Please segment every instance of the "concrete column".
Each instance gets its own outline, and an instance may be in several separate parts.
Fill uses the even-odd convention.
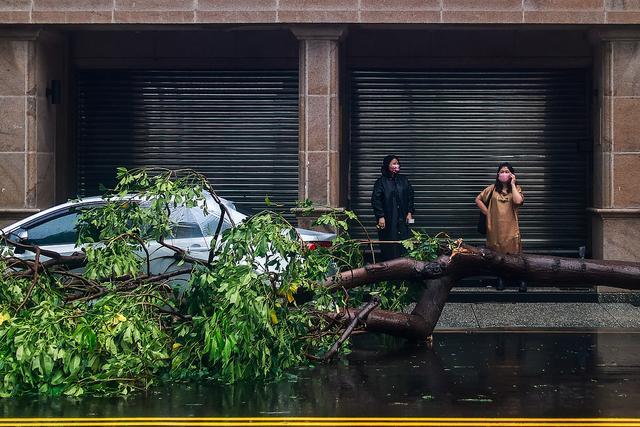
[[[594,256],[598,258],[634,261],[640,261],[640,137],[640,53],[640,31],[622,30],[624,31],[600,31],[593,34],[596,44],[596,77],[597,93],[594,147],[593,202],[593,242]]]
[[[340,41],[345,33],[345,26],[300,26],[291,29],[300,42],[299,128],[299,199],[310,200],[319,205],[338,207],[343,200],[341,177],[342,119],[340,92]]]
[[[34,212],[36,161],[34,155],[36,151],[35,94],[35,47],[34,43],[38,32],[28,31],[2,31],[0,35],[0,111],[0,184],[0,222],[8,222],[27,215]]]
[[[0,32],[0,109],[0,214],[0,224],[11,222],[54,204],[55,188],[55,152],[57,125],[56,106],[51,104],[47,96],[47,88],[53,79],[63,79],[64,69],[64,49],[60,50],[55,49],[61,42],[57,36],[39,31],[19,31],[5,30]]]
[[[596,99],[594,111],[594,157],[592,221],[592,245],[594,258],[613,260],[640,261],[640,137],[640,51],[640,31],[628,30],[602,30],[592,33],[592,39],[595,44],[595,87]],[[638,300],[638,294],[619,289],[599,286],[599,300],[607,302]]]

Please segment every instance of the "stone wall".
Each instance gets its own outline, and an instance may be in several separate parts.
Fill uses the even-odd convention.
[[[631,24],[640,22],[640,3],[636,0],[7,0],[0,3],[0,22],[31,24],[58,23],[117,23],[121,24],[140,23],[167,24],[204,23],[457,23],[576,24]]]
[[[17,219],[53,204],[55,199],[55,154],[58,135],[59,106],[51,104],[47,96],[47,88],[54,79],[64,81],[66,67],[64,53],[64,40],[50,33],[35,31],[6,31],[0,34],[0,112],[0,150],[2,157],[0,164],[0,222],[4,223]]]
[[[182,67],[265,67],[300,66],[300,195],[322,204],[345,207],[347,158],[344,144],[341,80],[347,78],[339,71],[345,66],[386,64],[392,67],[464,64],[471,66],[519,66],[586,67],[593,61],[595,69],[593,201],[592,206],[592,245],[594,258],[640,260],[640,140],[637,136],[640,130],[640,34],[634,30],[603,29],[591,31],[592,46],[587,41],[587,29],[499,28],[467,27],[464,31],[442,30],[353,28],[343,42],[347,26],[294,26],[272,30],[151,32],[132,33],[124,31],[83,31],[67,28],[67,33],[37,30],[5,29],[0,35],[0,149],[3,160],[0,164],[0,221],[13,220],[66,199],[74,179],[71,154],[73,149],[66,125],[74,119],[67,111],[65,93],[62,105],[51,105],[45,91],[53,79],[60,80],[65,91],[69,86],[67,67]],[[630,6],[631,2],[607,2],[612,7]],[[543,2],[557,5],[564,2]],[[362,0],[360,7],[370,3]]]
[[[593,36],[596,47],[597,65],[594,158],[593,244],[594,256],[598,258],[636,261],[640,261],[640,40],[640,31],[596,31]]]

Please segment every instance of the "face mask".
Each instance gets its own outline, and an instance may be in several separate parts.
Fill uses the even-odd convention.
[[[498,178],[500,182],[505,183],[509,182],[511,178],[511,174],[509,173],[500,173]]]
[[[391,172],[392,172],[396,174],[400,171],[400,166],[397,164],[393,164],[395,165],[391,165],[390,168]]]

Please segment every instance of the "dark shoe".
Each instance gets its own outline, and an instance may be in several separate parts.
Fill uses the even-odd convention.
[[[501,291],[503,291],[505,289],[504,280],[503,282],[502,278],[498,278],[496,288],[496,290]]]
[[[519,287],[518,291],[521,292],[527,292],[527,286],[525,282],[524,281],[520,281],[519,283]]]

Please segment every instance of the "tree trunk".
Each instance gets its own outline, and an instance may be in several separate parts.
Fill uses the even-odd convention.
[[[424,288],[421,297],[411,314],[374,310],[366,318],[365,330],[414,339],[426,339],[430,336],[438,321],[451,289],[457,281],[466,277],[485,275],[495,275],[508,279],[535,282],[537,286],[568,287],[578,285],[585,286],[604,285],[640,291],[640,263],[613,261],[590,260],[537,255],[520,254],[510,255],[502,254],[489,249],[463,245],[448,256],[443,256],[432,262],[423,262],[408,258],[401,258],[356,269],[343,272],[324,284],[332,288],[343,288],[348,289],[389,280],[423,282]],[[349,316],[345,316],[343,322],[347,323],[359,314],[359,310],[349,310]]]

